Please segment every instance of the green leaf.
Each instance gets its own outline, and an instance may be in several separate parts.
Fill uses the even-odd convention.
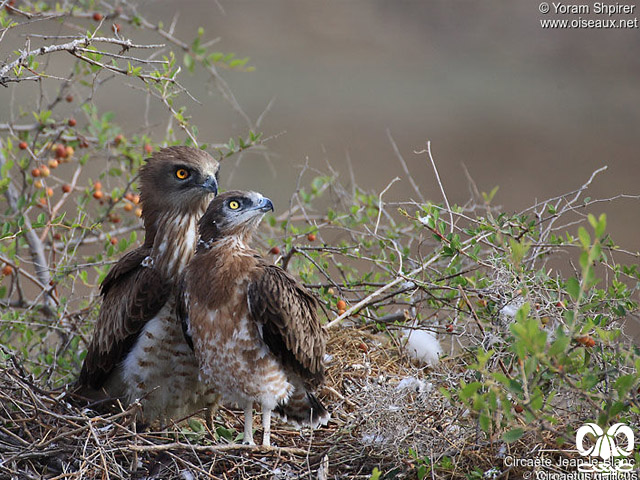
[[[577,278],[573,277],[570,277],[567,281],[565,287],[567,291],[572,298],[573,300],[577,300],[579,298],[580,294],[580,284]]]
[[[564,333],[560,327],[557,332],[557,336],[555,341],[552,344],[548,352],[549,356],[555,356],[561,353],[566,351],[566,349],[570,342],[570,338],[564,334]]]
[[[485,413],[483,412],[479,417],[479,423],[480,427],[484,432],[488,432],[490,427],[491,420],[489,416]]]
[[[370,476],[370,480],[379,480],[381,477],[382,472],[376,467],[375,466]]]
[[[194,418],[190,418],[188,421],[189,426],[194,432],[199,433],[203,433],[205,432],[205,428],[202,422]]]
[[[459,395],[462,400],[465,400],[469,398],[476,393],[478,389],[482,388],[482,383],[478,382],[473,382],[467,385],[466,385],[460,390]]]
[[[233,440],[234,436],[234,430],[225,428],[221,426],[220,426],[216,428],[216,434],[221,438],[223,438],[230,441]]]
[[[618,378],[615,382],[614,386],[617,392],[620,399],[624,398],[632,387],[636,379],[636,375],[629,374],[627,375],[623,375]]]
[[[597,226],[595,228],[595,232],[598,237],[602,237],[604,234],[606,230],[607,221],[606,218],[606,214],[602,213],[599,217]]]
[[[584,249],[589,249],[589,248],[591,244],[591,240],[590,236],[584,227],[580,227],[578,230],[578,235],[580,242],[582,245]]]
[[[195,62],[193,58],[190,54],[186,53],[184,54],[183,60],[184,64],[189,71],[193,73],[195,66]]]
[[[516,441],[522,437],[525,431],[521,428],[515,428],[513,429],[508,431],[504,433],[502,437],[505,442],[508,443],[512,443]]]

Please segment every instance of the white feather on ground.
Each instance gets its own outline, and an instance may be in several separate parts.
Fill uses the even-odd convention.
[[[404,336],[407,340],[406,346],[406,350],[410,357],[418,363],[422,365],[427,365],[431,366],[437,364],[442,353],[442,347],[432,332],[424,330],[412,329],[403,329]]]
[[[405,391],[419,393],[427,393],[431,392],[433,388],[433,384],[424,382],[424,381],[412,376],[407,376],[402,379],[395,388],[396,391]]]

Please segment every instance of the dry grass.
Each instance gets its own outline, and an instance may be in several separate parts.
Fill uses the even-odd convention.
[[[449,456],[439,472],[453,478],[461,478],[475,466],[485,472],[494,466],[501,469],[505,446],[500,441],[493,445],[480,432],[475,422],[462,407],[452,405],[439,389],[453,389],[467,372],[464,355],[445,359],[434,368],[420,369],[412,365],[396,342],[387,335],[372,334],[370,329],[349,327],[332,330],[328,351],[332,358],[325,387],[320,393],[333,412],[329,426],[313,431],[297,431],[277,421],[272,429],[275,448],[247,447],[222,440],[206,428],[202,433],[194,433],[187,422],[159,431],[136,432],[135,405],[115,414],[101,415],[74,407],[65,400],[65,391],[43,391],[29,379],[15,357],[8,358],[0,371],[1,424],[0,431],[0,476],[7,478],[67,478],[198,478],[231,479],[339,478],[346,479],[369,478],[374,467],[397,478],[416,478],[416,469],[426,456],[436,463]],[[229,429],[241,430],[242,414],[222,408],[215,422]],[[401,380],[413,377],[408,388],[398,388]],[[529,451],[530,445],[522,445],[523,451]],[[409,448],[417,454],[411,457]]]

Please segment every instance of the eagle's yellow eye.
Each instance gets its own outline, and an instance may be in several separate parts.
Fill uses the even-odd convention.
[[[231,201],[229,204],[229,208],[232,208],[230,209],[235,210],[239,208],[240,206],[238,202],[236,201]]]
[[[182,180],[187,178],[189,176],[189,172],[185,169],[183,168],[181,168],[176,171],[176,177]]]

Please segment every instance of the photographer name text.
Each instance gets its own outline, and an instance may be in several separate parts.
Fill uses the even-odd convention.
[[[617,15],[633,14],[637,5],[627,4],[622,4],[618,3],[612,4],[597,2],[590,4],[568,4],[560,2],[550,2],[551,8],[549,13],[560,14],[598,14],[610,16]]]

